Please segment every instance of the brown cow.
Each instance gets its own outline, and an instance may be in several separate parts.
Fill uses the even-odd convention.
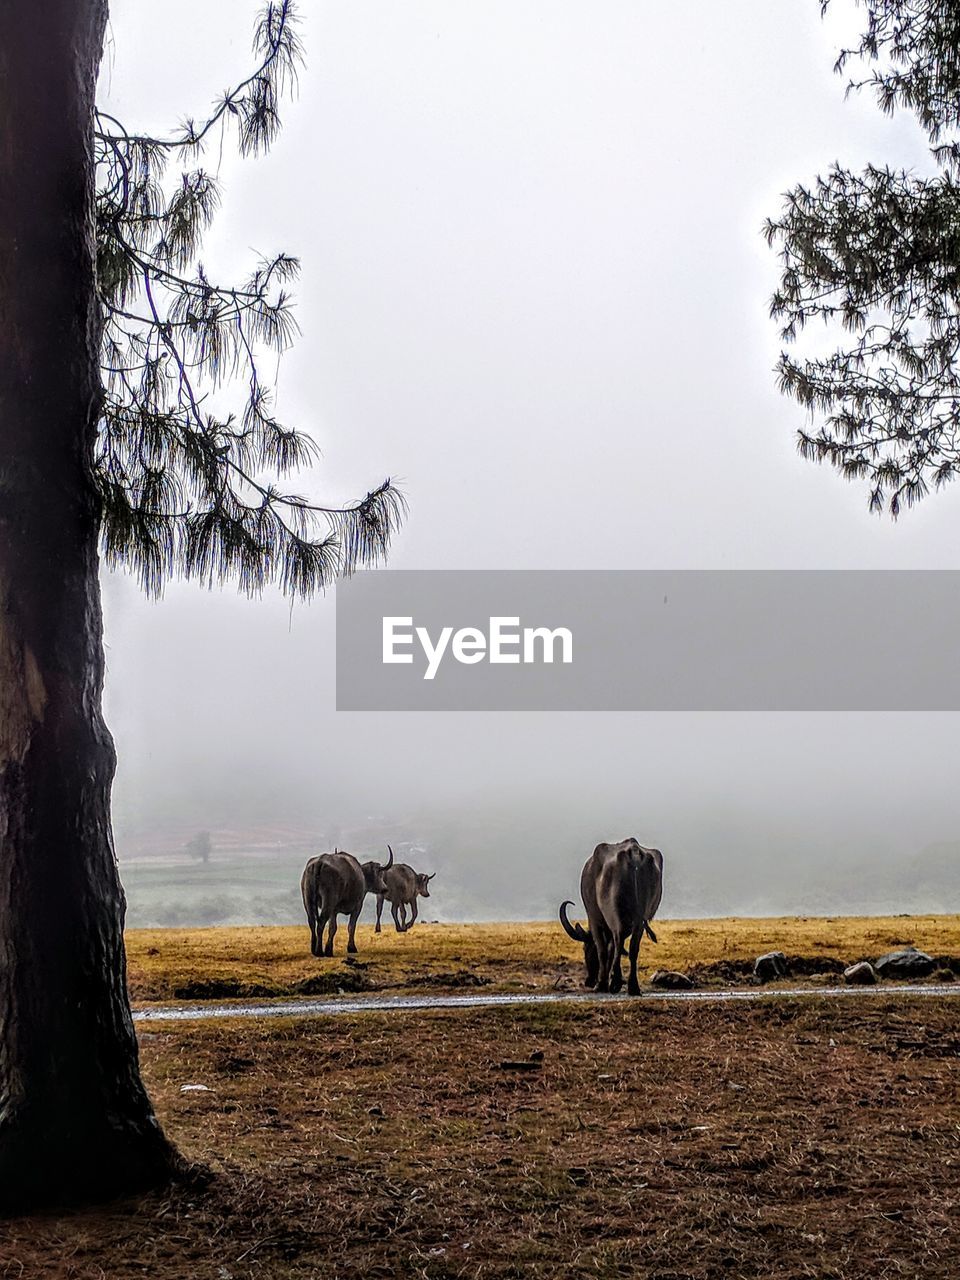
[[[417,873],[407,864],[396,864],[384,873],[385,890],[377,895],[376,933],[381,933],[381,920],[383,905],[385,898],[390,901],[392,914],[397,932],[402,932],[412,928],[417,918],[417,896],[430,897],[428,885],[436,873],[428,874]],[[411,919],[407,924],[406,913],[408,905],[411,910]]]
[[[307,861],[301,880],[301,893],[311,932],[311,951],[314,956],[332,956],[334,938],[337,931],[337,914],[348,915],[348,953],[356,953],[355,930],[366,893],[381,893],[385,888],[383,873],[393,865],[393,853],[391,848],[388,864],[371,861],[362,864],[351,854],[337,851],[316,856]],[[323,943],[323,930],[329,922],[329,932],[325,947]]]
[[[637,964],[640,942],[644,932],[656,943],[656,937],[649,924],[659,907],[662,893],[662,855],[659,850],[642,847],[633,837],[616,844],[600,843],[584,866],[581,878],[581,894],[588,918],[588,931],[579,924],[571,925],[566,910],[569,900],[560,905],[560,921],[569,936],[583,944],[587,987],[614,993],[621,989],[623,981],[620,961],[625,941],[629,938],[630,972],[627,992],[638,995]]]

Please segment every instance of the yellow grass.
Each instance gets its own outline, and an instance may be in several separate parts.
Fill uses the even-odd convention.
[[[566,937],[557,921],[523,923],[419,924],[401,936],[391,928],[376,936],[371,925],[358,928],[356,964],[345,963],[346,928],[339,928],[334,959],[314,959],[310,954],[307,926],[133,930],[126,935],[132,997],[144,1001],[223,995],[281,995],[323,990],[446,989],[478,984],[501,990],[547,989],[579,982],[582,949]],[[749,961],[762,952],[776,947],[790,955],[853,962],[911,943],[935,956],[960,956],[960,916],[927,916],[681,920],[655,921],[659,945],[643,941],[640,971],[648,976],[656,968],[687,970],[720,964]]]

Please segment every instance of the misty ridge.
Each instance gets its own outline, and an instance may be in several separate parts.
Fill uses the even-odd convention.
[[[578,897],[580,870],[597,842],[632,837],[664,851],[663,917],[957,911],[960,900],[960,828],[954,799],[955,716],[935,713],[334,713],[332,602],[321,600],[289,617],[274,601],[249,602],[182,589],[147,610],[131,602],[129,583],[112,574],[108,579],[108,713],[120,760],[114,791],[116,842],[131,926],[305,922],[298,881],[307,858],[338,846],[362,857],[385,858],[387,842],[416,869],[436,873],[425,920],[554,919],[560,900]],[[185,852],[185,844],[204,829],[211,833],[213,850],[206,865]]]
[[[354,815],[340,824],[304,823],[194,826],[176,822],[119,838],[118,849],[128,900],[128,926],[143,927],[304,923],[298,879],[307,858],[336,847],[366,858],[385,858],[388,841],[399,860],[437,875],[429,901],[422,904],[422,919],[441,922],[550,919],[565,896],[577,896],[581,865],[599,840],[636,835],[656,843],[657,831],[633,830],[625,813],[605,823],[571,806],[533,807],[504,797],[497,803],[423,811],[403,816]],[[956,912],[960,898],[960,840],[941,840],[914,847],[880,846],[849,831],[831,833],[730,810],[723,814],[688,814],[673,823],[672,840],[664,842],[664,919],[726,916],[843,915]],[[198,835],[210,832],[209,858],[197,857]],[[373,919],[373,899],[368,897],[361,923]]]
[[[578,898],[581,867],[598,842],[633,837],[664,852],[663,917],[928,912],[956,912],[960,901],[960,835],[953,780],[954,716],[928,713],[332,713],[332,610],[324,600],[295,615],[292,628],[267,605],[234,604],[225,629],[185,591],[150,612],[113,610],[114,627],[137,645],[116,646],[109,717],[121,749],[114,798],[117,849],[131,926],[305,923],[298,882],[308,857],[338,848],[384,860],[388,841],[400,860],[437,875],[423,919],[445,921],[551,919],[564,898]],[[191,858],[184,846],[204,829],[212,834],[209,862]],[[360,920],[373,919],[372,900]]]

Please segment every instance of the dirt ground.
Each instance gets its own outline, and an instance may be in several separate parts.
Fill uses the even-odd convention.
[[[127,932],[130,990],[136,1001],[336,994],[369,991],[450,991],[483,987],[492,991],[554,990],[580,985],[583,949],[567,937],[557,921],[512,924],[419,924],[399,936],[391,926],[378,936],[368,924],[358,929],[358,956],[345,957],[346,928],[340,927],[334,958],[317,960],[310,955],[308,926],[145,930]],[[846,965],[911,943],[960,967],[960,916],[656,920],[657,946],[644,940],[640,954],[640,972],[648,976],[657,968],[690,972],[702,986],[725,985],[747,979],[755,956],[776,947],[795,959],[796,975],[836,974]]]
[[[956,1278],[960,1239],[960,1006],[943,999],[830,1001],[813,997],[727,1006],[658,1005],[630,1002],[212,1024],[157,1024],[141,1035],[144,1070],[164,1125],[188,1157],[209,1162],[215,1176],[206,1188],[181,1188],[104,1209],[0,1223],[0,1276],[68,1280],[229,1280],[376,1277],[642,1277],[653,1280],[933,1277]]]

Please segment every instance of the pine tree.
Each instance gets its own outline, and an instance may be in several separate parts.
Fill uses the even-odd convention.
[[[205,864],[209,862],[213,847],[210,832],[203,829],[187,841],[184,847],[191,859],[197,860]]]
[[[777,367],[781,389],[809,409],[812,425],[798,433],[801,456],[834,465],[846,478],[868,482],[871,509],[896,515],[960,472],[960,11],[951,0],[864,0],[867,21],[858,46],[841,52],[836,69],[862,68],[847,90],[872,89],[883,112],[912,111],[930,143],[934,171],[927,176],[875,164],[858,173],[837,164],[827,174],[787,192],[781,215],[765,225],[768,241],[779,248],[783,271],[770,308],[786,341],[798,340],[814,319],[834,349],[797,358],[784,351]]]
[[[104,667],[98,561],[131,567],[149,593],[177,575],[258,591],[267,582],[304,597],[384,555],[404,511],[403,497],[388,480],[349,507],[312,502],[283,488],[282,479],[314,456],[310,438],[278,421],[259,366],[264,352],[284,350],[295,332],[289,293],[297,262],[281,253],[259,263],[240,287],[211,282],[199,261],[202,238],[220,202],[218,181],[199,166],[205,144],[234,138],[244,156],[263,152],[278,133],[280,100],[294,82],[301,54],[293,8],[286,0],[268,6],[256,30],[254,71],[199,124],[189,122],[170,137],[138,136],[95,106],[95,89],[107,12],[106,0],[9,0],[0,13],[0,657],[0,1209],[91,1198],[158,1184],[185,1167],[162,1133],[141,1080],[125,980],[124,903],[112,841],[109,800],[116,756],[100,710]]]

